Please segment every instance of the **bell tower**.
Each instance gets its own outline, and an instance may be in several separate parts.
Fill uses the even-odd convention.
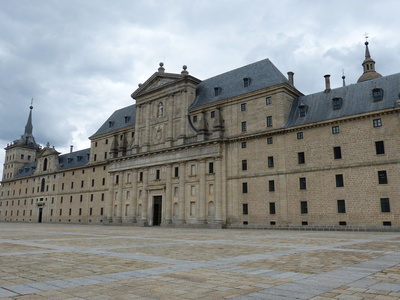
[[[36,142],[32,134],[33,130],[32,119],[32,113],[33,107],[31,102],[30,110],[27,122],[25,127],[25,131],[21,138],[14,141],[7,145],[5,153],[5,162],[3,168],[3,172],[2,181],[10,180],[17,174],[19,169],[25,165],[36,161],[37,155],[41,148]]]

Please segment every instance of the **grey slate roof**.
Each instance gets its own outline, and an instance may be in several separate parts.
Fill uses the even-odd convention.
[[[136,105],[134,104],[132,105],[131,105],[115,111],[97,131],[96,133],[91,136],[92,137],[113,131],[119,129],[129,126],[135,125],[136,109]]]
[[[59,166],[60,170],[62,170],[79,167],[84,166],[89,163],[90,153],[90,148],[89,148],[81,150],[65,154],[59,156]]]
[[[197,85],[196,98],[189,108],[193,108],[210,103],[244,94],[261,89],[283,83],[287,83],[288,79],[273,65],[269,59],[265,59],[260,61],[250,64],[205,80]],[[250,84],[248,87],[244,87],[243,78],[250,78]],[[221,87],[221,94],[215,97],[214,88],[216,87]]]
[[[298,97],[293,103],[289,117],[285,126],[286,128],[320,121],[331,120],[338,118],[391,108],[399,106],[395,101],[399,99],[400,85],[400,73],[396,74],[334,89],[329,93],[321,92],[309,95]],[[372,90],[376,88],[383,90],[383,100],[374,103],[373,99]],[[340,110],[333,110],[332,99],[336,97],[343,99],[342,106]],[[299,117],[299,104],[306,105],[307,112],[304,117]]]
[[[32,175],[37,166],[37,162],[32,162],[25,165],[17,171],[19,172],[13,177],[16,178],[20,178]]]

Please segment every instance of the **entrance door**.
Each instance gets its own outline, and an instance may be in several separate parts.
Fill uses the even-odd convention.
[[[42,223],[42,212],[43,208],[41,206],[39,209],[38,219],[38,223]]]
[[[154,196],[153,199],[153,226],[158,226],[161,224],[162,210],[162,196]]]

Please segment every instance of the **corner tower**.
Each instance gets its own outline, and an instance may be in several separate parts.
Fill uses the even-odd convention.
[[[27,122],[25,127],[25,131],[21,138],[14,141],[7,145],[6,149],[5,157],[5,161],[3,171],[3,175],[2,180],[5,181],[12,179],[18,172],[20,168],[29,163],[35,162],[37,155],[41,148],[36,142],[33,135],[32,114],[33,107],[31,104]]]
[[[365,59],[362,64],[363,68],[363,73],[358,80],[357,83],[365,81],[382,77],[382,75],[375,71],[375,62],[371,57],[368,46],[369,44],[367,40],[365,43],[366,48],[365,53]]]

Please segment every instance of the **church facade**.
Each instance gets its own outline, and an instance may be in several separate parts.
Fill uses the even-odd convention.
[[[5,148],[6,156],[0,191],[0,221],[81,223],[88,224],[119,224],[141,226],[232,228],[287,228],[384,229],[396,230],[400,228],[400,203],[399,198],[400,162],[398,129],[400,125],[400,74],[382,77],[376,70],[366,42],[366,48],[363,72],[357,83],[344,86],[330,89],[329,75],[325,75],[325,91],[305,96],[295,88],[292,71],[286,77],[267,59],[216,76],[202,81],[190,75],[185,65],[180,73],[166,73],[162,62],[157,71],[131,94],[136,104],[115,111],[90,138],[91,148],[65,154],[61,154],[48,144],[43,148],[34,141],[31,108],[24,134]]]

